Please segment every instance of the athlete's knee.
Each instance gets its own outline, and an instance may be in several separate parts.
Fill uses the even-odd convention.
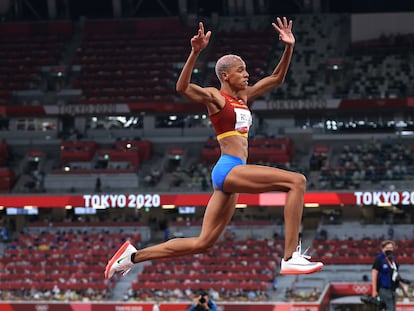
[[[205,253],[210,251],[214,245],[215,243],[215,241],[208,239],[199,238],[195,241],[197,242],[194,244],[195,251],[198,253]]]
[[[297,173],[293,173],[292,178],[292,189],[305,192],[306,190],[307,179],[306,178],[303,174]]]

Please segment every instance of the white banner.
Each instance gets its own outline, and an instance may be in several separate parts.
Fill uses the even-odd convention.
[[[108,114],[115,114],[119,113],[121,114],[131,112],[127,104],[67,104],[65,105],[43,105],[46,114],[49,115],[88,115],[93,114],[91,115]]]
[[[341,101],[340,99],[319,99],[317,100],[278,100],[262,101],[264,100],[255,101],[252,106],[252,110],[314,110],[337,109]]]

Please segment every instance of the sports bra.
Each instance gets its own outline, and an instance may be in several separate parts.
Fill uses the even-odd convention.
[[[252,123],[252,116],[250,111],[247,105],[243,99],[237,99],[229,95],[222,91],[220,91],[220,94],[225,97],[225,105],[221,110],[209,116],[212,123],[216,133],[217,139],[219,140],[225,137],[236,135],[248,137],[248,132],[250,127]]]

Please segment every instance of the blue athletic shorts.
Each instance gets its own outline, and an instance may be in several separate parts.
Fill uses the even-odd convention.
[[[222,155],[214,167],[211,174],[213,187],[219,190],[223,191],[223,184],[225,179],[228,174],[235,166],[247,164],[243,160],[235,156],[229,155]]]

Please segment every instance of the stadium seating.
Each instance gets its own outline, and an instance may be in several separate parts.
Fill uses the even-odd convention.
[[[405,140],[398,141],[390,138],[383,141],[364,140],[356,142],[336,143],[334,141],[328,149],[326,145],[317,144],[313,147],[313,151],[310,155],[309,161],[309,165],[312,171],[318,172],[318,176],[317,180],[312,180],[312,184],[316,187],[322,189],[372,189],[373,186],[392,189],[396,185],[400,185],[401,189],[408,188],[414,172],[414,154],[411,140],[403,141]],[[325,151],[321,152],[322,147]]]
[[[295,152],[294,153],[293,141],[288,138],[251,138],[249,141],[249,155],[248,159],[249,163],[270,162],[283,164],[292,162],[293,157]],[[209,138],[202,149],[201,158],[201,162],[209,164],[216,162],[220,155],[220,150],[217,141]]]
[[[79,102],[81,104],[118,103],[161,102],[174,101],[175,93],[176,63],[183,61],[183,56],[188,50],[189,30],[181,25],[176,18],[147,21],[134,20],[128,21],[86,21],[83,40],[72,63],[81,66],[81,71],[72,87],[82,89],[83,95]],[[166,26],[170,31],[165,32]]]
[[[0,168],[0,191],[3,192],[9,192],[12,188],[16,179],[16,175],[15,173],[12,169],[8,168]]]
[[[99,223],[89,223],[88,229],[78,223],[71,224],[67,222],[64,227],[56,223],[52,230],[44,224],[39,226],[35,225],[27,229],[28,233],[22,233],[8,245],[4,254],[0,258],[2,269],[0,273],[0,292],[11,292],[18,297],[24,297],[34,290],[40,291],[45,299],[63,300],[68,299],[63,294],[75,290],[83,298],[88,298],[94,300],[102,300],[108,297],[108,290],[117,283],[116,277],[110,281],[103,281],[103,273],[107,261],[101,259],[106,258],[109,254],[115,252],[119,245],[128,238],[138,246],[141,241],[141,235],[136,232],[131,235],[126,224],[114,223],[111,227],[111,223],[105,224],[105,228]],[[119,224],[128,233],[119,233]],[[43,294],[49,292],[49,298]],[[57,292],[56,296],[51,294],[50,292]],[[135,223],[132,228],[137,228]],[[109,233],[111,238],[107,239]]]
[[[414,264],[414,240],[409,238],[412,230],[411,225],[392,225],[393,231],[393,236],[388,236],[388,232],[384,232],[384,226],[376,225],[363,225],[353,222],[344,222],[343,224],[331,225],[321,225],[319,230],[324,230],[328,232],[327,239],[318,239],[313,242],[314,260],[320,260],[327,264],[345,265],[348,264],[372,264],[372,260],[379,251],[379,246],[384,239],[389,238],[393,238],[398,246],[398,262],[401,264],[406,264],[410,265]]]
[[[226,31],[222,30],[217,32],[214,39],[215,43],[210,50],[206,60],[209,73],[207,74],[206,81],[206,85],[218,85],[219,83],[214,71],[215,62],[222,56],[226,54],[235,54],[241,57],[247,64],[247,70],[249,73],[249,83],[254,84],[269,71],[268,65],[269,56],[277,38],[271,30],[265,31]]]
[[[393,36],[386,36],[376,39],[356,42],[352,44],[351,49],[350,61],[354,64],[349,70],[350,78],[348,87],[348,98],[359,98],[362,96],[366,98],[403,98],[407,96],[410,82],[414,77],[414,68],[412,63],[407,61],[407,55],[411,55],[408,47],[413,44],[414,40],[413,34],[399,35]]]
[[[73,141],[62,141],[60,145],[60,167],[47,172],[44,181],[44,187],[48,192],[67,191],[75,191],[79,190],[88,191],[95,191],[97,180],[100,180],[100,190],[115,189],[137,189],[139,185],[139,178],[137,173],[143,162],[151,159],[152,155],[152,142],[145,140],[132,140],[128,139],[124,140],[119,139],[115,141],[111,146],[106,148],[98,144],[94,141],[79,140]]]
[[[6,141],[2,141],[1,143],[0,141],[0,192],[9,192],[12,188],[16,179],[16,175],[13,169],[9,167],[9,163],[8,163],[11,155],[10,151],[10,147],[8,143]]]
[[[164,291],[165,299],[175,299],[165,291],[193,291],[202,289],[207,291],[212,290],[220,293],[220,300],[248,300],[248,293],[252,291],[257,295],[255,300],[268,300],[267,291],[271,288],[276,272],[276,263],[280,255],[280,246],[278,241],[242,239],[238,241],[223,241],[216,244],[210,254],[190,256],[177,259],[162,260],[154,262],[150,265],[145,266],[144,270],[138,275],[138,280],[132,283],[132,288],[134,292],[133,297],[140,299],[144,298],[153,291]]]
[[[1,89],[0,98],[0,103],[7,105],[11,104],[12,96],[12,92],[18,90],[27,90],[40,88],[41,72],[41,68],[47,66],[57,66],[61,62],[65,45],[69,40],[72,34],[72,21],[55,21],[53,22],[48,22],[30,23],[26,22],[10,24],[5,23],[1,25],[0,38],[0,80]]]

